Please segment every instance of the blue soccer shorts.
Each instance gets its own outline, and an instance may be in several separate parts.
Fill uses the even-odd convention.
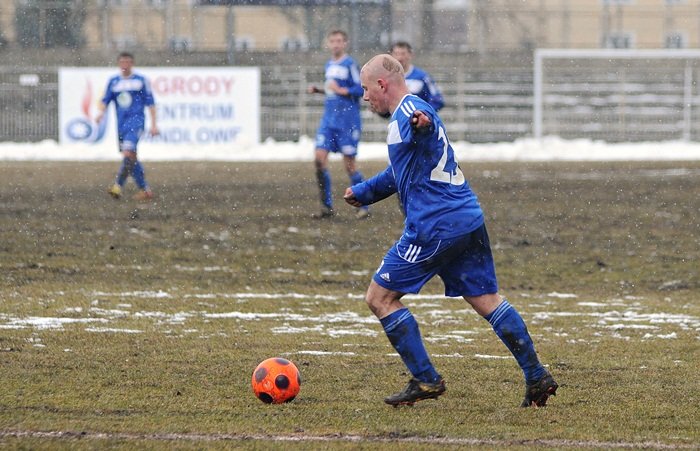
[[[118,133],[119,149],[121,151],[129,151],[136,152],[138,142],[140,138],[143,133],[143,129],[129,129]]]
[[[410,243],[403,237],[388,251],[373,278],[376,283],[387,289],[403,293],[419,293],[422,287],[436,275],[440,276],[445,286],[445,295],[454,297],[463,296],[472,297],[499,292],[493,258],[485,225],[482,225],[474,231],[463,236],[426,243]]]
[[[323,149],[335,153],[339,152],[347,156],[356,156],[361,133],[361,129],[351,127],[347,129],[341,129],[328,127],[323,125],[317,130],[316,143],[316,148]]]

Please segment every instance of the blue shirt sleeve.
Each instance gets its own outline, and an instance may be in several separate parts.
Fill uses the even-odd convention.
[[[351,187],[356,199],[364,205],[367,205],[378,202],[396,193],[397,189],[391,164],[385,170],[377,174],[371,178]]]
[[[437,85],[428,72],[418,67],[414,66],[407,75],[407,82],[415,80],[420,82],[420,87],[417,92],[415,87],[412,93],[423,99],[431,105],[435,111],[439,111],[445,105],[442,93]]]
[[[104,95],[102,99],[102,103],[107,106],[109,105],[112,100],[114,100],[114,93],[112,89],[113,79],[110,79],[107,84]]]
[[[426,91],[426,95],[428,103],[437,111],[444,107],[444,100],[441,92],[434,81],[428,73],[424,71],[424,78],[423,76],[424,86],[424,90]]]
[[[351,83],[348,87],[348,94],[353,97],[357,97],[360,98],[364,95],[364,91],[361,84],[358,66],[353,62],[350,67],[350,77]]]
[[[444,107],[445,105],[443,97],[440,91],[439,90],[435,91],[437,92],[431,93],[430,103],[433,108],[437,111],[438,111]]]
[[[155,104],[153,93],[152,89],[151,88],[150,80],[146,78],[144,78],[144,105],[147,107],[154,106]]]

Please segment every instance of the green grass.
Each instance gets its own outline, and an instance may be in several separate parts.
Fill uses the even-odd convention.
[[[145,163],[158,198],[150,205],[108,199],[106,191],[116,163],[2,163],[0,173],[0,447],[38,449],[183,449],[194,448],[443,449],[453,447],[591,448],[662,446],[696,447],[700,442],[700,362],[700,219],[700,163],[555,163],[529,164],[477,163],[462,165],[486,212],[502,293],[523,313],[540,355],[562,386],[546,409],[519,409],[524,386],[519,368],[492,331],[462,300],[444,298],[438,279],[406,301],[418,319],[432,359],[449,384],[446,396],[398,410],[384,405],[382,398],[404,386],[409,376],[362,300],[365,288],[386,249],[401,234],[402,220],[393,198],[376,205],[369,221],[354,221],[350,208],[339,204],[339,216],[323,223],[308,218],[318,202],[310,163]],[[277,354],[294,360],[304,376],[301,393],[294,403],[265,406],[251,394],[250,375],[259,361]],[[348,181],[337,162],[332,166],[337,200]],[[365,162],[362,168],[369,175],[383,167],[380,162]],[[45,326],[47,317],[64,321]]]

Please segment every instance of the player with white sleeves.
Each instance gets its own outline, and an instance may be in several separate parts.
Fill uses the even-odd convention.
[[[445,382],[431,362],[423,343],[417,322],[410,311],[402,304],[401,299],[406,293],[418,293],[425,284],[437,274],[443,280],[446,296],[462,296],[473,309],[490,323],[494,331],[515,357],[524,374],[526,389],[522,406],[545,406],[549,396],[555,395],[558,385],[540,362],[523,319],[510,303],[499,295],[494,263],[481,207],[457,162],[444,125],[434,109],[425,101],[409,92],[405,82],[403,68],[395,58],[385,54],[375,56],[361,70],[361,80],[365,99],[373,111],[381,115],[390,115],[387,140],[390,166],[367,181],[348,187],[344,196],[347,203],[355,207],[366,206],[397,193],[405,215],[404,234],[388,251],[370,283],[366,296],[367,305],[380,321],[389,340],[413,376],[404,390],[386,398],[385,403],[392,405],[410,405],[424,399],[436,398],[445,392]]]

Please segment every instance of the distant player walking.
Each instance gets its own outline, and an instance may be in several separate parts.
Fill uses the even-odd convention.
[[[363,177],[356,167],[357,149],[361,133],[360,105],[359,100],[362,96],[358,65],[346,52],[349,39],[344,31],[334,30],[327,34],[327,44],[332,56],[325,66],[325,87],[309,86],[309,93],[325,93],[324,111],[316,136],[315,163],[316,173],[321,203],[320,213],[313,216],[317,218],[328,218],[334,215],[330,173],[328,169],[329,152],[342,153],[346,171],[352,184],[363,182]],[[363,219],[370,214],[367,206],[357,209],[356,216]]]
[[[390,50],[390,54],[400,62],[403,68],[406,82],[408,88],[411,93],[421,98],[430,104],[436,112],[444,107],[444,102],[442,94],[439,88],[430,75],[424,70],[412,64],[413,52],[411,45],[407,42],[403,41],[398,41],[393,43]]]
[[[389,340],[413,376],[404,390],[386,398],[384,402],[395,406],[438,397],[446,390],[444,381],[431,362],[424,346],[417,322],[410,311],[402,304],[401,299],[406,293],[418,293],[425,284],[437,274],[443,280],[446,296],[462,296],[473,309],[490,323],[494,331],[515,357],[524,374],[526,383],[525,397],[521,406],[545,406],[549,396],[554,395],[559,386],[540,362],[523,319],[510,303],[499,295],[494,263],[481,207],[457,162],[441,119],[427,102],[409,93],[400,63],[389,55],[377,55],[362,68],[361,77],[365,100],[373,111],[381,115],[390,114],[387,140],[390,163],[386,170],[363,182],[347,188],[344,196],[347,203],[356,207],[377,202],[397,192],[405,212],[405,228],[402,236],[387,252],[367,290],[366,301],[374,314],[378,317]]]
[[[121,197],[123,188],[129,176],[132,176],[139,190],[134,199],[142,201],[148,201],[154,196],[146,180],[143,167],[137,158],[137,145],[145,127],[145,117],[144,110],[148,108],[150,117],[150,133],[155,136],[159,133],[156,122],[156,111],[153,94],[148,79],[142,75],[133,72],[134,59],[133,55],[127,52],[121,52],[118,57],[118,65],[121,73],[113,77],[109,80],[104,96],[99,106],[99,112],[96,118],[96,122],[101,122],[110,103],[114,101],[116,111],[119,149],[123,156],[123,160],[114,184],[107,192],[117,200]]]

